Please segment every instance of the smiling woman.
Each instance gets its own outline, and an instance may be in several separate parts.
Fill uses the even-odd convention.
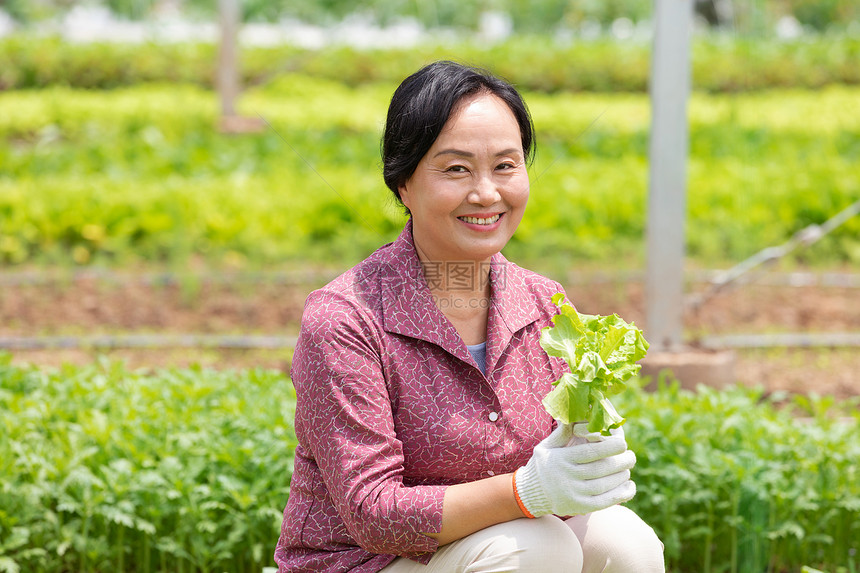
[[[382,146],[385,182],[411,216],[399,238],[307,298],[291,373],[297,396],[295,469],[275,559],[282,572],[403,572],[484,571],[649,573],[663,570],[662,546],[651,528],[622,505],[636,494],[629,473],[636,461],[620,428],[604,440],[587,432],[584,424],[556,424],[540,402],[568,367],[562,359],[550,358],[539,345],[540,332],[557,312],[551,296],[563,290],[559,284],[510,263],[500,254],[522,220],[530,192],[527,165],[534,148],[531,118],[521,97],[511,85],[485,72],[450,62],[436,62],[403,81],[391,100]]]

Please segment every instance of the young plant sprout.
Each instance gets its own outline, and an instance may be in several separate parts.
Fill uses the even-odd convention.
[[[622,393],[626,388],[626,382],[642,368],[636,362],[644,357],[649,346],[642,333],[633,323],[627,323],[615,314],[608,316],[580,314],[559,292],[550,299],[561,311],[552,319],[553,325],[542,329],[540,343],[548,355],[564,358],[570,367],[570,373],[566,373],[554,384],[555,388],[544,398],[543,403],[548,412],[558,421],[564,423],[588,422],[587,431],[609,435],[611,429],[620,427],[626,421],[615,410],[608,397]]]

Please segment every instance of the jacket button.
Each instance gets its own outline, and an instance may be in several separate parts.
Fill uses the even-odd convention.
[[[499,418],[499,414],[495,412],[490,412],[488,416],[488,419],[492,422],[496,422]]]

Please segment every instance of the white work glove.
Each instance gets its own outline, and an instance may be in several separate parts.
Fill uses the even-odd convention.
[[[603,509],[629,500],[635,495],[636,487],[630,479],[630,469],[635,465],[635,454],[629,450],[621,428],[611,430],[611,436],[602,436],[597,433],[588,433],[586,423],[560,424],[552,434],[537,445],[529,462],[515,472],[513,480],[520,507],[533,517],[551,514],[566,516],[583,514]]]

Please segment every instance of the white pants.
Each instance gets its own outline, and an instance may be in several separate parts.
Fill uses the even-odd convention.
[[[383,569],[381,573],[497,573],[518,572],[543,573],[664,573],[663,546],[652,529],[632,511],[622,506],[614,506],[604,510],[563,520],[553,516],[546,516],[536,519],[519,519],[490,527],[439,548],[426,566],[401,557]]]

